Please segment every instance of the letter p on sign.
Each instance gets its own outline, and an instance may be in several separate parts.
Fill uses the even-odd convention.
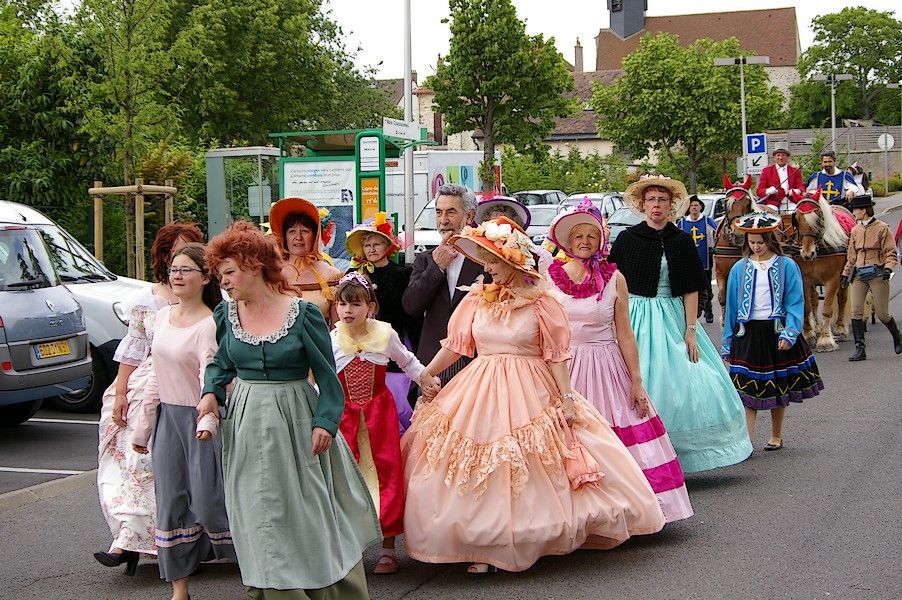
[[[747,134],[745,140],[746,154],[757,154],[762,153],[766,154],[766,150],[767,146],[766,141],[766,133],[756,133],[754,134]]]

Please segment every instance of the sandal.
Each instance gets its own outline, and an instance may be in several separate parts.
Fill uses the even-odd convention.
[[[480,575],[485,575],[491,573],[498,573],[498,568],[493,565],[491,565],[484,563],[472,563],[467,569],[467,573],[471,574]]]
[[[399,569],[400,563],[396,557],[392,555],[381,555],[373,570],[373,574],[390,574],[394,573]]]

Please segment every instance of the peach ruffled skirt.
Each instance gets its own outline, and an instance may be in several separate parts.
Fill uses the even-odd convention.
[[[621,441],[592,406],[581,397],[576,398],[577,418],[573,426],[574,434],[599,464],[606,476],[595,486],[572,491],[563,464],[566,448],[554,415],[555,384],[549,367],[542,358],[510,354],[480,355],[444,388],[434,401],[418,405],[411,427],[402,439],[407,497],[405,516],[406,548],[412,558],[431,563],[482,562],[510,571],[525,571],[541,556],[566,554],[581,547],[612,548],[634,535],[655,533],[663,527],[665,520],[650,485]]]

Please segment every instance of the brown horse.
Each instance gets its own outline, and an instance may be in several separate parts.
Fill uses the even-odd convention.
[[[713,267],[718,289],[718,299],[721,309],[722,323],[725,313],[726,291],[728,277],[731,269],[741,257],[741,250],[745,234],[734,232],[731,226],[733,220],[758,209],[755,196],[750,190],[752,183],[752,177],[747,175],[744,181],[740,184],[731,181],[726,174],[723,178],[725,188],[727,188],[725,202],[725,213],[715,233],[714,263]]]
[[[834,326],[839,339],[845,339],[848,333],[849,315],[847,303],[847,291],[840,287],[841,274],[846,260],[846,246],[848,242],[848,235],[834,214],[833,207],[817,193],[800,201],[793,217],[793,224],[797,231],[798,249],[794,258],[801,269],[805,298],[805,316],[803,334],[811,343],[815,350],[821,352],[834,351],[838,349],[833,333]],[[819,296],[817,290],[818,285],[824,285],[824,300],[818,320]],[[834,323],[834,302],[837,308]]]

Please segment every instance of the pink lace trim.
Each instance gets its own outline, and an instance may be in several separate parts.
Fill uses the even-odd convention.
[[[586,277],[581,283],[574,283],[564,269],[565,261],[555,260],[548,266],[548,274],[557,287],[563,292],[568,295],[575,298],[586,298],[598,294],[597,285],[590,272]],[[601,265],[602,276],[605,283],[609,282],[611,278],[616,270],[615,264],[604,261]]]
[[[556,473],[562,472],[564,457],[570,457],[569,451],[564,447],[556,426],[556,408],[550,405],[531,422],[490,443],[481,444],[450,428],[450,420],[434,402],[419,405],[416,427],[426,440],[426,455],[430,471],[426,475],[436,472],[443,460],[447,460],[444,476],[444,483],[448,488],[456,487],[460,496],[469,491],[478,499],[487,489],[490,476],[504,465],[508,465],[510,469],[512,495],[517,498],[529,479],[528,455],[536,455],[547,470]]]

